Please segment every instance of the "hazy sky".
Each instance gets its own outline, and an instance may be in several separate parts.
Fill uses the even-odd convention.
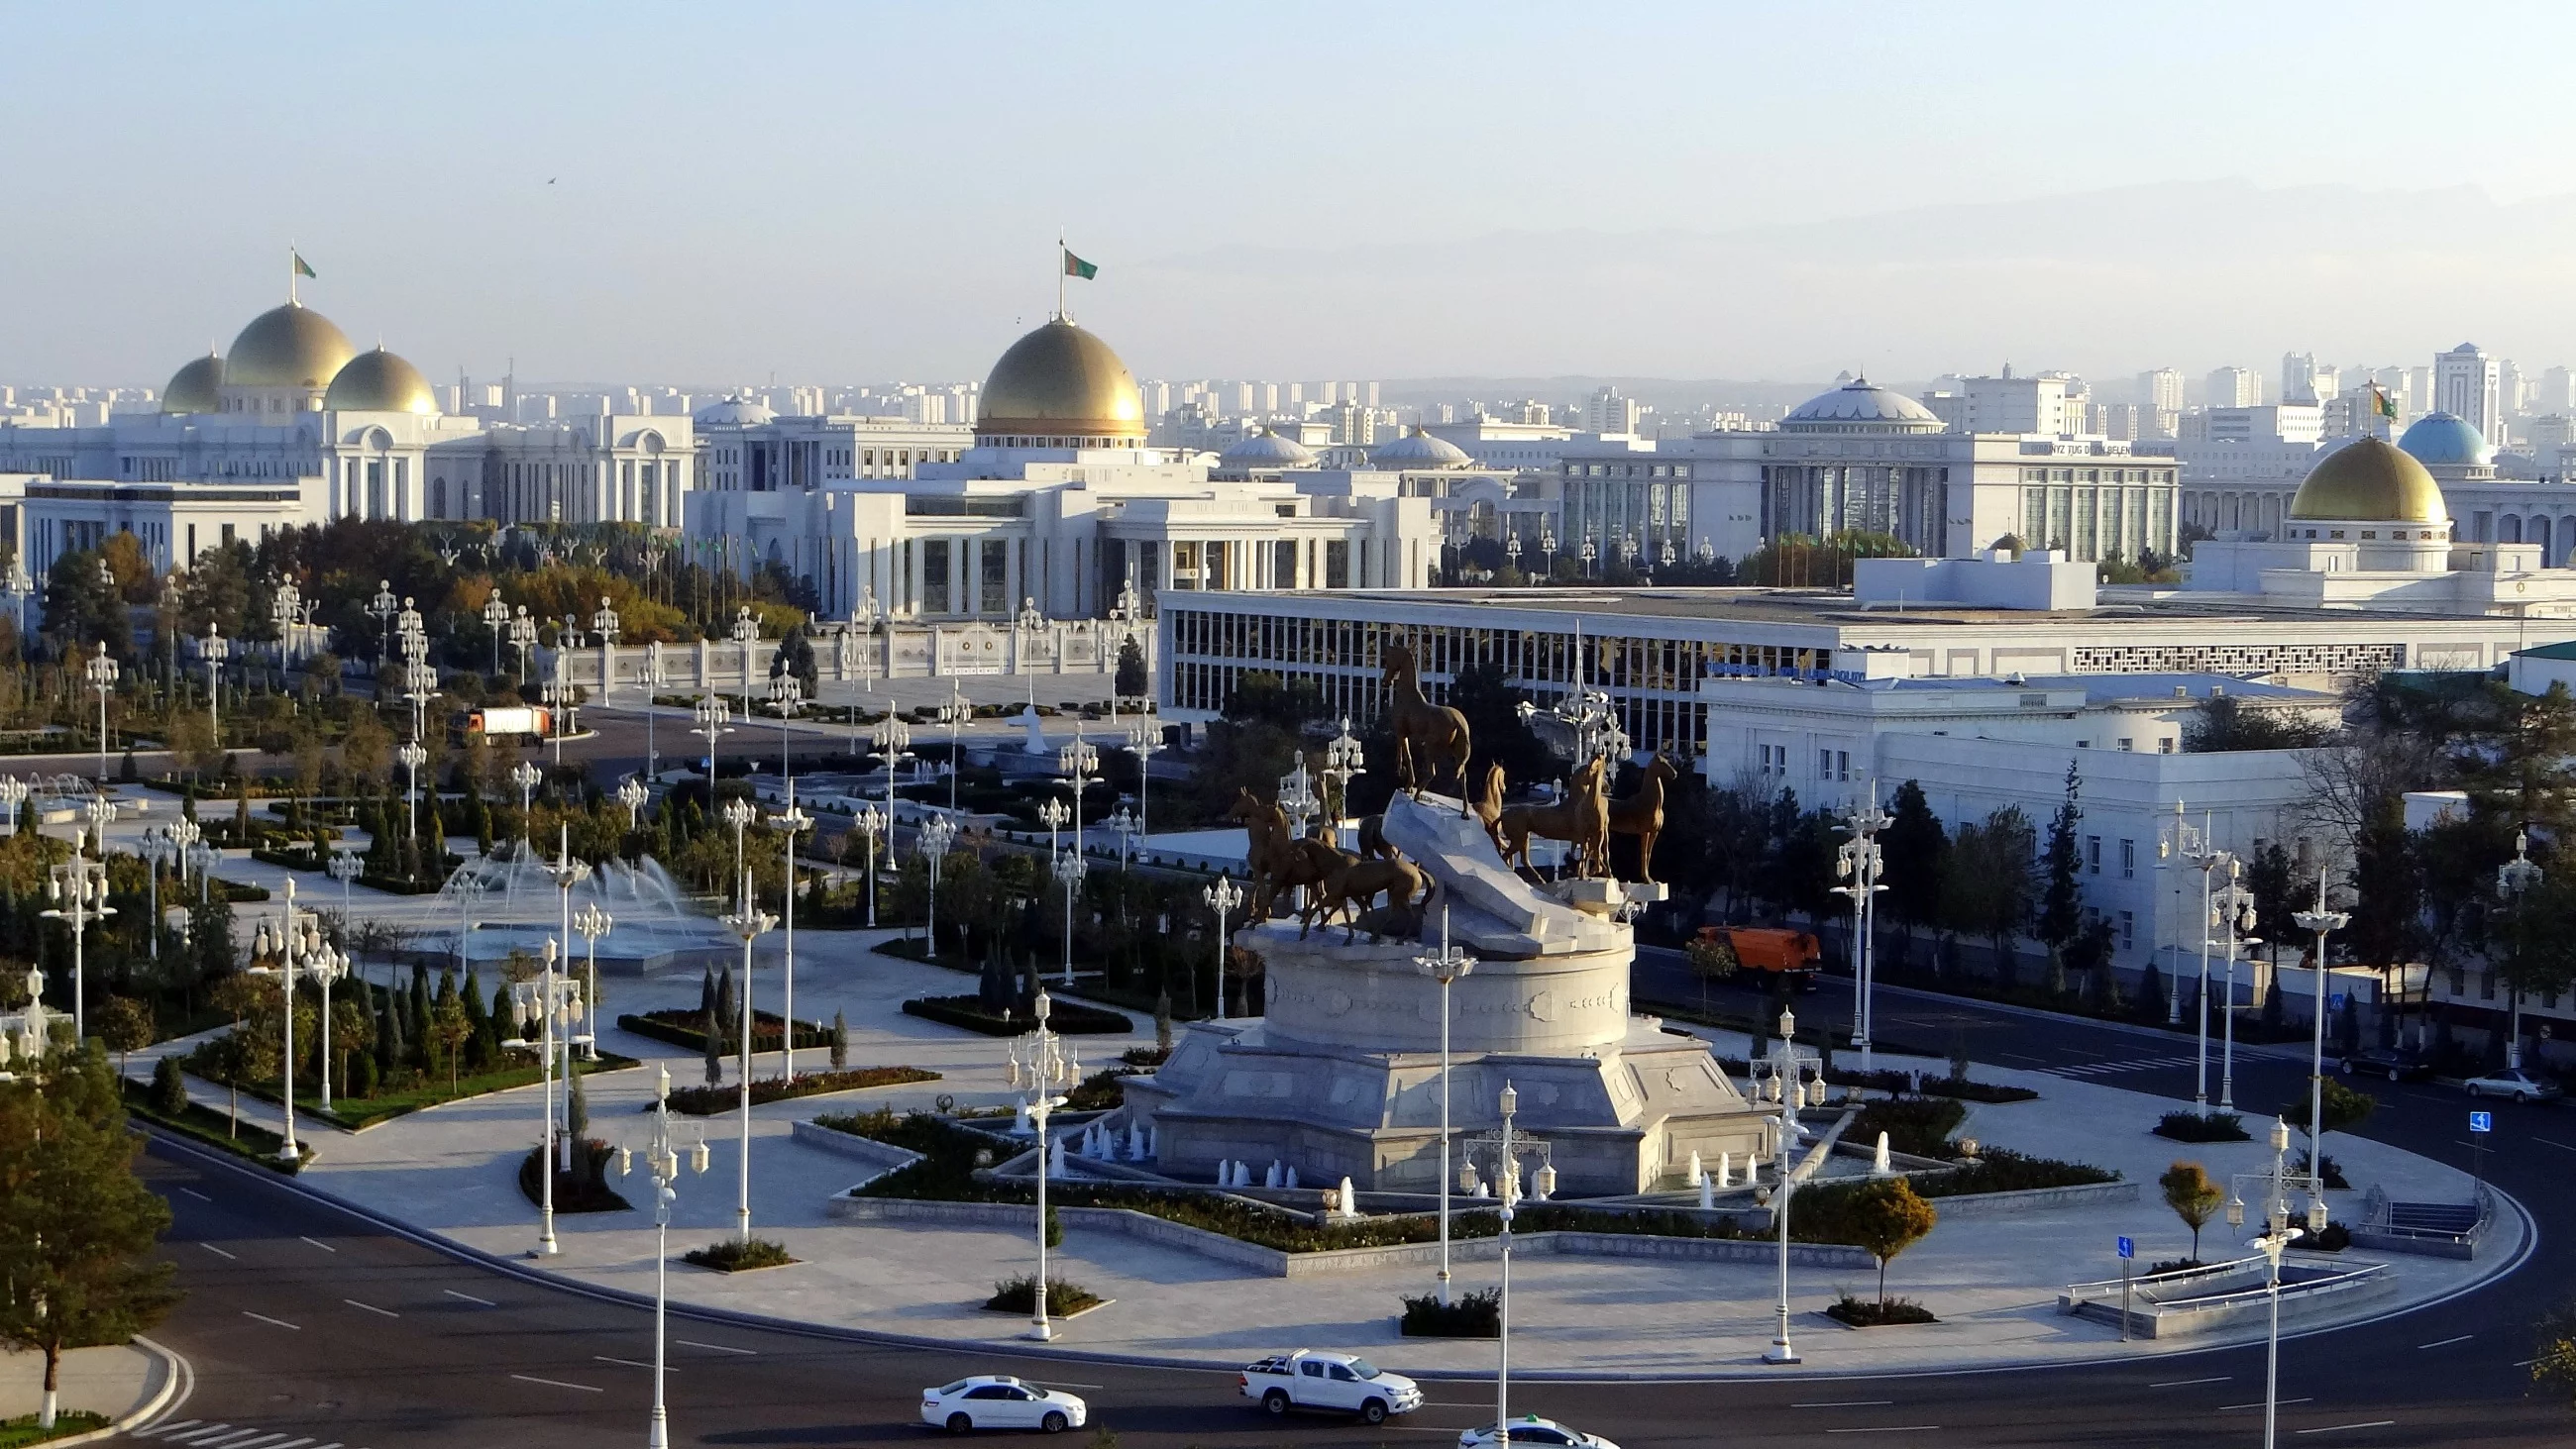
[[[279,298],[290,237],[323,274],[305,293],[364,346],[380,339],[431,373],[667,382],[973,376],[1052,304],[1056,231],[1103,268],[1073,304],[1143,375],[1382,376],[1602,373],[1793,379],[1858,364],[1895,378],[2012,362],[2102,372],[2240,362],[2270,370],[2290,346],[2349,360],[2418,362],[2465,337],[2534,365],[2576,358],[2564,278],[2576,256],[2576,124],[2533,59],[2576,52],[2576,7],[2214,4],[1476,5],[692,5],[178,6],[80,2],[10,11],[1,380],[151,383]]]

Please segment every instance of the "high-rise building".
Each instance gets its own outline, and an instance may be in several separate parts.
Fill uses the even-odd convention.
[[[2533,411],[2543,413],[2564,413],[2576,407],[2576,377],[2566,366],[2552,366],[2542,373],[2536,394],[2531,404]]]
[[[2493,443],[2500,439],[2503,416],[2500,395],[2500,365],[2472,343],[2466,343],[2435,358],[2433,397],[2435,407],[2467,422]]]
[[[2164,413],[2179,413],[2184,405],[2184,378],[2178,369],[2164,368],[2141,373],[2138,380],[2140,402],[2148,407]]]
[[[2017,377],[2008,364],[1999,376],[1956,378],[1957,391],[1930,394],[1923,400],[1952,431],[1980,434],[2017,434],[2059,437],[2076,435],[2088,420],[2079,398],[2082,382],[2065,374]]]
[[[2282,360],[2280,401],[2286,405],[2321,404],[2333,400],[2340,392],[2340,369],[2330,364],[2319,364],[2312,353],[2288,353]]]
[[[1624,397],[1615,386],[1605,386],[1593,392],[1587,408],[1587,427],[1594,433],[1627,435],[1637,433],[1640,417],[1640,405],[1635,399]]]
[[[2205,405],[2211,408],[2226,408],[2260,406],[2263,401],[2262,378],[2252,369],[2231,366],[2214,369],[2207,377]]]

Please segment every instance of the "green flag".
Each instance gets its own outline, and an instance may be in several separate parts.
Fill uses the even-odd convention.
[[[2371,387],[2375,411],[2381,416],[2394,421],[2398,414],[2392,398],[2378,385],[2374,384]]]
[[[291,250],[292,268],[295,274],[305,278],[318,279],[318,275],[302,257],[299,252]]]
[[[1064,254],[1064,274],[1069,277],[1083,279],[1095,279],[1098,272],[1097,265],[1087,261],[1065,249]]]

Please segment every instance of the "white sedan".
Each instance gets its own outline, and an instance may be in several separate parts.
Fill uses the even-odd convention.
[[[1507,1435],[1498,1435],[1496,1427],[1491,1425],[1463,1431],[1459,1438],[1459,1449],[1503,1449],[1504,1444],[1542,1446],[1546,1449],[1619,1449],[1611,1441],[1535,1415],[1511,1419]]]
[[[1054,1434],[1086,1423],[1087,1407],[1083,1399],[1065,1392],[1037,1387],[1010,1376],[978,1375],[922,1391],[920,1414],[924,1424],[961,1434],[977,1429],[1035,1429]]]
[[[2505,1068],[2466,1080],[2464,1085],[2469,1096],[2476,1097],[2502,1097],[2524,1103],[2557,1099],[2563,1095],[2563,1089],[2554,1081],[2534,1076],[2522,1069]]]

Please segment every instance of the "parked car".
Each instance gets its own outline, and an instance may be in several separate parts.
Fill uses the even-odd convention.
[[[1510,1445],[1536,1445],[1551,1449],[1619,1449],[1611,1441],[1535,1415],[1511,1419],[1507,1436],[1498,1434],[1495,1426],[1490,1425],[1461,1432],[1458,1449],[1502,1449],[1507,1439]]]
[[[1069,1393],[1037,1387],[1007,1375],[977,1375],[921,1392],[921,1422],[961,1434],[977,1429],[1035,1429],[1054,1434],[1087,1422],[1086,1401]]]
[[[2525,1103],[2560,1098],[2565,1092],[2557,1082],[2534,1076],[2518,1068],[2504,1068],[2466,1080],[2465,1087],[2471,1097],[2503,1097]]]
[[[1247,1366],[1238,1377],[1242,1396],[1258,1401],[1273,1416],[1284,1416],[1291,1407],[1355,1414],[1371,1425],[1382,1423],[1389,1415],[1409,1413],[1421,1406],[1424,1396],[1412,1379],[1383,1371],[1359,1356],[1332,1352],[1301,1350],[1268,1357]]]
[[[2364,1047],[2348,1053],[2342,1058],[2341,1069],[2345,1075],[2383,1075],[2392,1082],[2421,1079],[2430,1075],[2430,1063],[2418,1053],[2404,1048]]]

